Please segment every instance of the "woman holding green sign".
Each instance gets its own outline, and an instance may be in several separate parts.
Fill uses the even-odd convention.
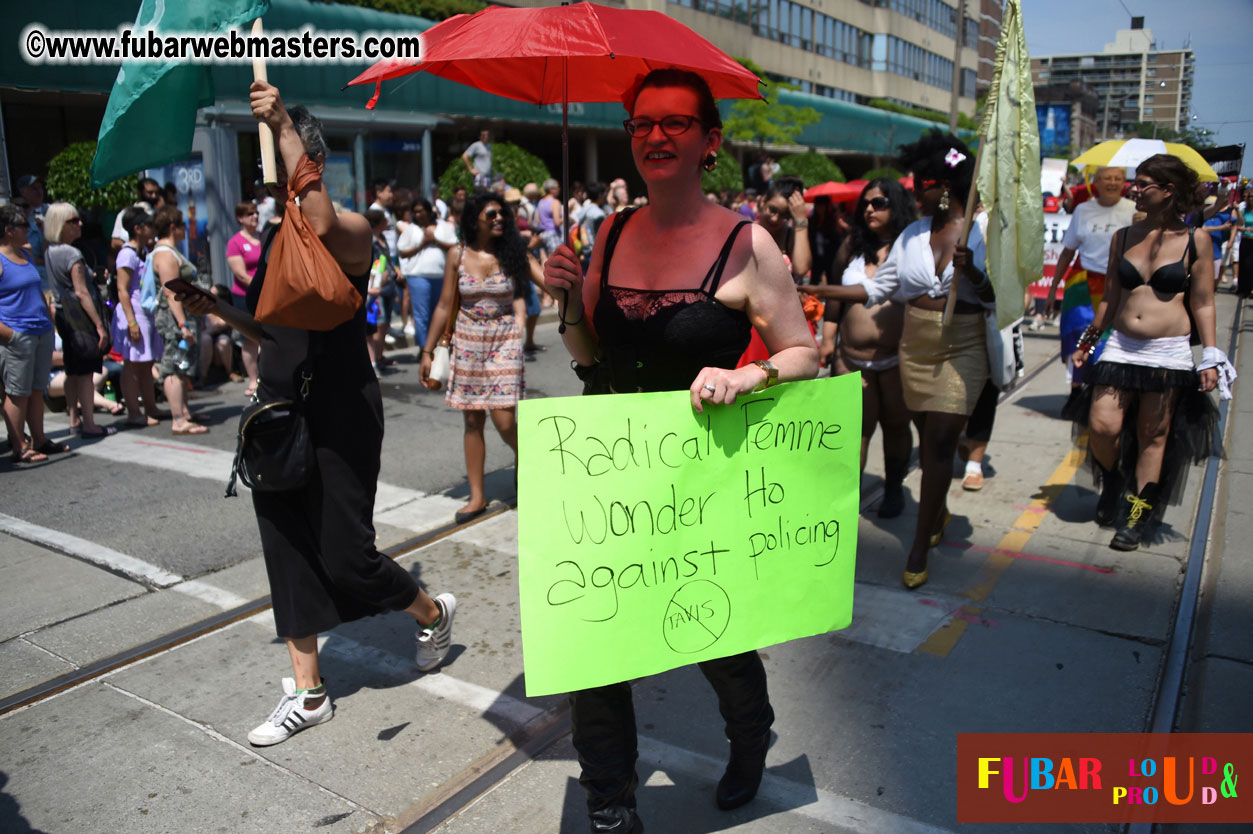
[[[614,215],[599,234],[586,281],[575,254],[563,244],[544,266],[547,288],[566,290],[564,342],[585,377],[606,393],[689,390],[693,408],[734,403],[737,397],[784,381],[813,378],[817,371],[817,348],[807,326],[789,271],[776,244],[764,229],[705,199],[700,186],[701,168],[713,169],[722,138],[719,111],[705,81],[695,73],[656,69],[625,98],[632,117],[625,122],[635,163],[648,188],[648,206]],[[644,829],[635,810],[637,740],[630,685],[624,682],[571,693],[573,739],[580,761],[593,832],[641,833]],[[754,798],[762,777],[773,717],[762,660],[755,651],[698,664],[716,691],[732,753],[715,798],[720,808],[730,810]],[[769,358],[735,369],[755,327],[770,352]]]

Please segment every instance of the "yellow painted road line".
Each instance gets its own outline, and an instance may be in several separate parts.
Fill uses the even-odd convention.
[[[1016,560],[1007,553],[1021,553],[1066,485],[1070,483],[1086,457],[1087,438],[1086,433],[1049,477],[994,550],[987,557],[977,576],[975,584],[960,593],[974,603],[980,603],[987,599],[1006,570]],[[937,630],[918,647],[917,651],[947,658],[973,618],[981,616],[983,608],[972,604],[961,606],[961,616],[955,616]]]

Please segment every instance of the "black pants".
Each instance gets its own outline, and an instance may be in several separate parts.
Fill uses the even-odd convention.
[[[983,388],[972,413],[968,419],[965,431],[966,438],[973,442],[989,442],[992,434],[998,402],[999,392],[989,380]]]
[[[1253,232],[1246,232],[1240,243],[1240,271],[1237,286],[1238,295],[1247,296],[1253,294]]]
[[[610,806],[635,807],[635,791],[639,780],[634,767],[638,755],[637,734],[630,683],[623,682],[575,692],[570,694],[573,740],[581,767],[580,783],[586,792],[589,814]],[[725,722],[726,734],[732,745],[750,749],[767,744],[774,714],[769,701],[764,666],[756,651],[700,663],[699,668],[717,693],[720,712]]]

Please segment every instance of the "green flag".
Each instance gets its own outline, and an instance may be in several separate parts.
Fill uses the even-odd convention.
[[[161,63],[127,62],[120,68],[101,124],[96,154],[91,167],[91,185],[97,188],[130,173],[187,158],[191,151],[196,110],[214,102],[211,68],[204,64],[181,63],[176,59]],[[148,30],[159,33],[214,34],[246,25],[269,10],[270,0],[210,0],[206,2],[170,3],[159,0],[143,0],[134,25],[137,36]]]
[[[1019,318],[1024,289],[1043,275],[1043,215],[1040,182],[1040,148],[1032,79],[1019,0],[1006,0],[1000,41],[997,47],[994,77],[988,94],[981,129],[983,147],[976,182],[989,217],[987,240],[987,268],[997,296],[997,324],[1003,329]]]

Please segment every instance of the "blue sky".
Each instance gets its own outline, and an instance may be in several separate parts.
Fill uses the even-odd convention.
[[[1024,27],[1031,56],[1081,52],[1099,52],[1113,40],[1117,30],[1130,28],[1131,15],[1145,16],[1145,27],[1151,29],[1160,49],[1183,48],[1190,37],[1196,60],[1192,104],[1193,111],[1199,118],[1194,124],[1214,131],[1216,145],[1246,143],[1244,176],[1253,174],[1253,0],[1022,0]]]

